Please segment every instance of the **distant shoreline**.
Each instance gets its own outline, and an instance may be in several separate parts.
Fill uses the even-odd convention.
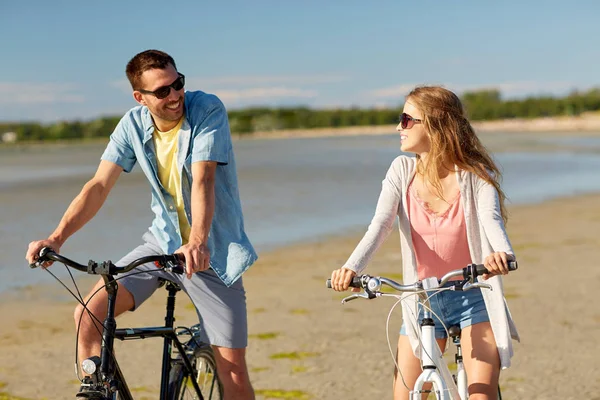
[[[476,132],[483,134],[491,132],[524,133],[544,133],[548,134],[569,133],[576,133],[580,136],[600,136],[600,114],[587,114],[577,117],[553,117],[529,119],[513,119],[482,121],[473,121],[472,125]],[[236,134],[232,135],[240,140],[253,139],[270,139],[316,137],[370,135],[382,135],[395,133],[397,125],[377,125],[373,126],[352,126],[348,127],[300,129],[257,132],[245,135]]]
[[[496,132],[515,133],[576,134],[580,136],[600,136],[600,113],[591,113],[575,117],[562,116],[530,119],[512,119],[481,121],[473,121],[472,126],[478,134]],[[267,131],[262,131],[245,134],[232,134],[234,140],[272,139],[297,138],[334,137],[369,135],[384,135],[396,133],[397,125],[353,126]],[[109,138],[98,138],[90,139],[81,139],[50,141],[40,141],[5,143],[0,142],[0,148],[24,148],[32,146],[49,145],[63,146],[76,144],[83,145],[92,145],[105,143]]]

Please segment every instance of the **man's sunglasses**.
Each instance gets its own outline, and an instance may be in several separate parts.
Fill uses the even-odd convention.
[[[402,129],[411,129],[414,125],[415,124],[422,123],[422,119],[416,119],[405,113],[402,113],[399,118],[400,120],[400,125]]]
[[[178,73],[178,78],[174,82],[169,85],[161,87],[153,91],[146,90],[142,89],[136,89],[141,93],[154,95],[158,99],[163,99],[170,95],[171,88],[176,91],[180,90],[184,87],[185,83],[185,77],[182,73]]]

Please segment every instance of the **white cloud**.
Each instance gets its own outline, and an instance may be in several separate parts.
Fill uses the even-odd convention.
[[[282,85],[287,86],[294,86],[313,85],[335,83],[346,81],[350,77],[339,75],[300,75],[278,76],[225,76],[209,78],[186,76],[186,88],[190,90],[200,90],[212,92],[222,92],[224,87],[235,87],[252,88],[252,90],[261,90],[261,88],[268,87],[276,88]],[[123,79],[116,81],[110,82],[110,85],[122,91],[131,92],[131,87],[127,79]]]
[[[208,78],[195,78],[185,79],[191,84],[200,87],[205,86],[210,87],[234,85],[241,86],[268,85],[279,85],[284,84],[299,85],[303,85],[336,83],[348,80],[349,78],[345,76],[329,75],[291,75],[289,76],[236,76]]]
[[[334,82],[334,79],[342,79],[341,77],[311,76],[288,76],[260,77],[256,76],[238,77],[233,76],[231,77],[222,77],[213,79],[193,78],[190,79],[186,77],[186,90],[201,90],[215,94],[225,103],[232,103],[251,102],[254,100],[268,100],[302,98],[312,98],[317,97],[319,93],[315,90],[311,89],[304,89],[283,85],[286,83],[292,83],[296,85],[304,85],[310,82],[317,83]],[[128,80],[112,81],[111,86],[115,87],[122,91],[130,93],[131,89]],[[240,88],[230,88],[234,85]],[[259,85],[265,84],[257,87],[252,85]]]
[[[314,90],[308,90],[295,88],[279,87],[265,87],[261,88],[252,88],[236,90],[221,89],[212,91],[226,103],[235,103],[250,100],[269,100],[287,98],[313,98],[317,96],[318,92]]]
[[[407,95],[417,84],[403,84],[386,88],[378,89],[371,91],[367,92],[366,95],[371,98],[389,98],[393,97],[394,98],[403,97]]]
[[[385,98],[401,98],[407,95],[414,87],[426,84],[431,85],[439,85],[458,93],[470,91],[489,89],[498,89],[504,97],[515,97],[527,95],[552,94],[563,93],[574,89],[578,86],[572,82],[560,81],[545,82],[531,81],[515,81],[513,82],[507,82],[483,84],[468,84],[446,83],[433,82],[409,83],[370,91],[365,94],[369,97],[378,99]]]
[[[121,91],[128,93],[132,93],[132,89],[130,84],[128,80],[124,79],[123,80],[119,80],[113,81],[110,82],[109,85],[118,89]]]
[[[78,89],[76,85],[72,84],[42,83],[18,83],[0,82],[0,104],[6,105],[23,104],[39,104],[62,103],[80,103],[84,101],[84,96],[77,93]]]

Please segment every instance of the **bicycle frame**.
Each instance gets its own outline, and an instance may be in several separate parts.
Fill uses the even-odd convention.
[[[159,400],[168,400],[168,382],[171,364],[171,355],[172,345],[175,344],[183,361],[184,367],[189,374],[193,374],[193,367],[186,354],[183,344],[179,341],[174,326],[174,314],[176,293],[181,289],[174,284],[167,282],[167,288],[168,294],[166,310],[165,325],[161,327],[133,328],[117,329],[114,313],[118,288],[116,281],[112,275],[102,275],[105,282],[108,295],[108,310],[104,325],[101,353],[101,366],[100,370],[102,381],[109,382],[111,388],[117,388],[121,400],[134,400],[116,360],[113,356],[113,346],[115,338],[121,340],[142,339],[154,337],[164,337],[163,349],[160,394]],[[196,381],[192,379],[192,383],[197,395],[202,399],[201,391]]]
[[[442,357],[442,352],[437,343],[435,336],[435,324],[430,310],[429,295],[425,292],[418,293],[420,301],[424,306],[424,316],[420,325],[421,335],[421,353],[420,358],[422,362],[422,371],[415,383],[414,388],[410,393],[410,400],[421,400],[421,395],[423,392],[423,386],[427,383],[431,383],[438,399],[443,400],[466,400],[468,396],[466,389],[466,384],[462,385],[465,392],[460,391],[455,382],[447,366]]]
[[[56,253],[48,246],[40,250],[38,260],[29,266],[36,269],[45,261],[56,261],[76,270],[90,274],[102,276],[107,294],[107,314],[103,324],[101,351],[100,357],[94,356],[84,361],[89,361],[87,367],[91,377],[85,378],[83,384],[91,388],[88,392],[99,391],[109,397],[116,398],[118,392],[120,400],[134,400],[114,356],[113,347],[115,338],[122,340],[135,339],[143,339],[151,337],[164,337],[160,400],[167,400],[169,395],[169,377],[172,359],[170,354],[174,343],[180,353],[177,362],[181,361],[185,372],[191,376],[194,374],[193,367],[186,353],[186,347],[179,341],[177,333],[174,328],[175,295],[181,289],[175,284],[167,281],[168,298],[166,312],[165,325],[161,327],[156,327],[125,329],[116,329],[115,311],[118,287],[115,275],[128,272],[140,265],[153,262],[169,271],[181,274],[185,271],[180,264],[181,260],[180,254],[144,256],[123,267],[117,267],[110,261],[99,263],[90,260],[87,266],[78,263]],[[192,385],[199,399],[203,399],[198,383],[192,378]],[[199,344],[192,333],[191,344]],[[193,333],[191,328],[188,332]]]

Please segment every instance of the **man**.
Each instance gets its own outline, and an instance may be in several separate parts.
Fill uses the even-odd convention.
[[[133,274],[120,280],[115,314],[135,309],[155,291],[159,276],[178,282],[190,297],[202,317],[208,341],[214,346],[218,372],[224,389],[224,399],[254,399],[245,359],[245,349],[247,345],[247,319],[245,297],[241,274],[258,258],[245,233],[238,190],[235,164],[226,110],[218,97],[200,91],[184,93],[185,77],[177,71],[173,58],[162,51],[148,50],[134,56],[127,65],[126,73],[133,90],[133,97],[141,105],[127,112],[114,130],[96,173],[70,205],[55,231],[46,239],[30,243],[26,256],[30,263],[34,262],[41,248],[47,246],[58,252],[66,240],[89,221],[98,212],[122,171],[130,172],[137,161],[149,180],[152,193],[151,208],[155,215],[149,231],[143,235],[144,243],[125,256],[117,265],[123,265],[145,255],[181,253],[185,258],[186,277],[162,271],[157,273],[155,265],[145,265],[131,272],[139,272],[140,268],[151,269],[153,273]],[[80,360],[100,353],[101,335],[81,305],[75,311],[76,326],[82,320],[78,342]],[[102,321],[106,317],[107,299],[106,291],[99,291],[88,304],[88,309]],[[88,295],[87,299],[104,283],[101,279]]]

